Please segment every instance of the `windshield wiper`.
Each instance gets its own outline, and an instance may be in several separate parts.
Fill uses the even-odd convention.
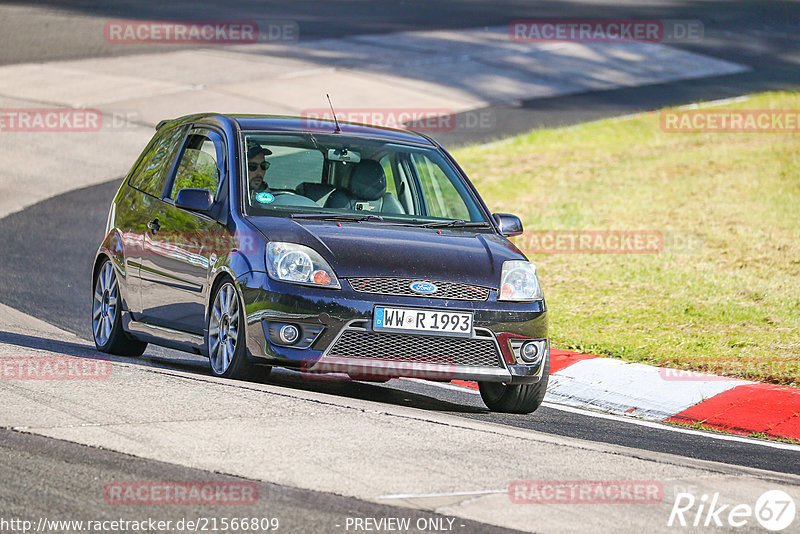
[[[470,222],[462,220],[450,220],[448,221],[438,221],[421,224],[420,226],[426,228],[454,227],[488,227],[490,223],[484,222]]]
[[[296,213],[289,216],[293,219],[308,219],[331,220],[358,221],[365,221],[370,220],[379,221],[383,221],[383,217],[373,214],[358,215],[354,214],[324,213]]]

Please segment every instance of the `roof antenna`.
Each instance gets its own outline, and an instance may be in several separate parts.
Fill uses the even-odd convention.
[[[332,112],[336,128],[334,133],[341,133],[341,130],[333,108],[329,94],[326,93],[327,98]]]

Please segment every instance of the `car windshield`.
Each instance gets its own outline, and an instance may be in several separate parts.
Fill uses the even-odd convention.
[[[434,148],[331,134],[271,134],[250,132],[242,135],[243,151],[246,155],[243,185],[245,213],[251,216],[275,215],[299,217],[408,222],[418,224],[457,226],[488,226],[486,219],[467,186],[447,160]]]

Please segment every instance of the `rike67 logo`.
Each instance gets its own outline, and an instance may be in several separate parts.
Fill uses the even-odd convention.
[[[691,527],[695,530],[699,527],[719,527],[738,528],[753,524],[753,518],[764,528],[770,531],[781,531],[793,524],[796,513],[796,505],[791,496],[780,490],[770,490],[762,494],[756,501],[754,506],[742,503],[738,504],[725,503],[718,492],[712,495],[702,494],[698,500],[693,493],[678,492],[666,526]]]

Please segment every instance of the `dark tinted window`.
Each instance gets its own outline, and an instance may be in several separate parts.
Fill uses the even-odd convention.
[[[220,180],[220,165],[218,161],[218,154],[222,154],[223,148],[221,138],[217,135],[212,133],[210,138],[204,135],[190,135],[178,166],[170,197],[173,201],[176,197],[179,190],[186,188],[197,188],[206,189],[216,196],[218,192]]]
[[[265,157],[271,166],[265,174],[265,180],[271,189],[284,190],[293,190],[301,183],[321,183],[324,157],[319,150],[303,148],[274,146],[264,146],[271,150],[272,154]]]
[[[185,129],[180,127],[157,133],[155,140],[151,144],[128,183],[133,187],[151,195],[160,196],[163,190],[167,175],[164,168],[171,160],[176,148],[183,137]]]
[[[252,132],[244,135],[242,153],[249,152],[252,145],[258,145],[268,152],[264,160],[270,164],[264,172],[263,179],[269,189],[262,190],[254,186],[248,166],[241,187],[247,195],[246,214],[259,216],[277,212],[368,212],[390,218],[423,223],[452,219],[486,224],[485,216],[458,172],[438,150],[430,146],[402,144],[339,134],[273,134]],[[286,190],[297,193],[293,195],[283,194]]]

